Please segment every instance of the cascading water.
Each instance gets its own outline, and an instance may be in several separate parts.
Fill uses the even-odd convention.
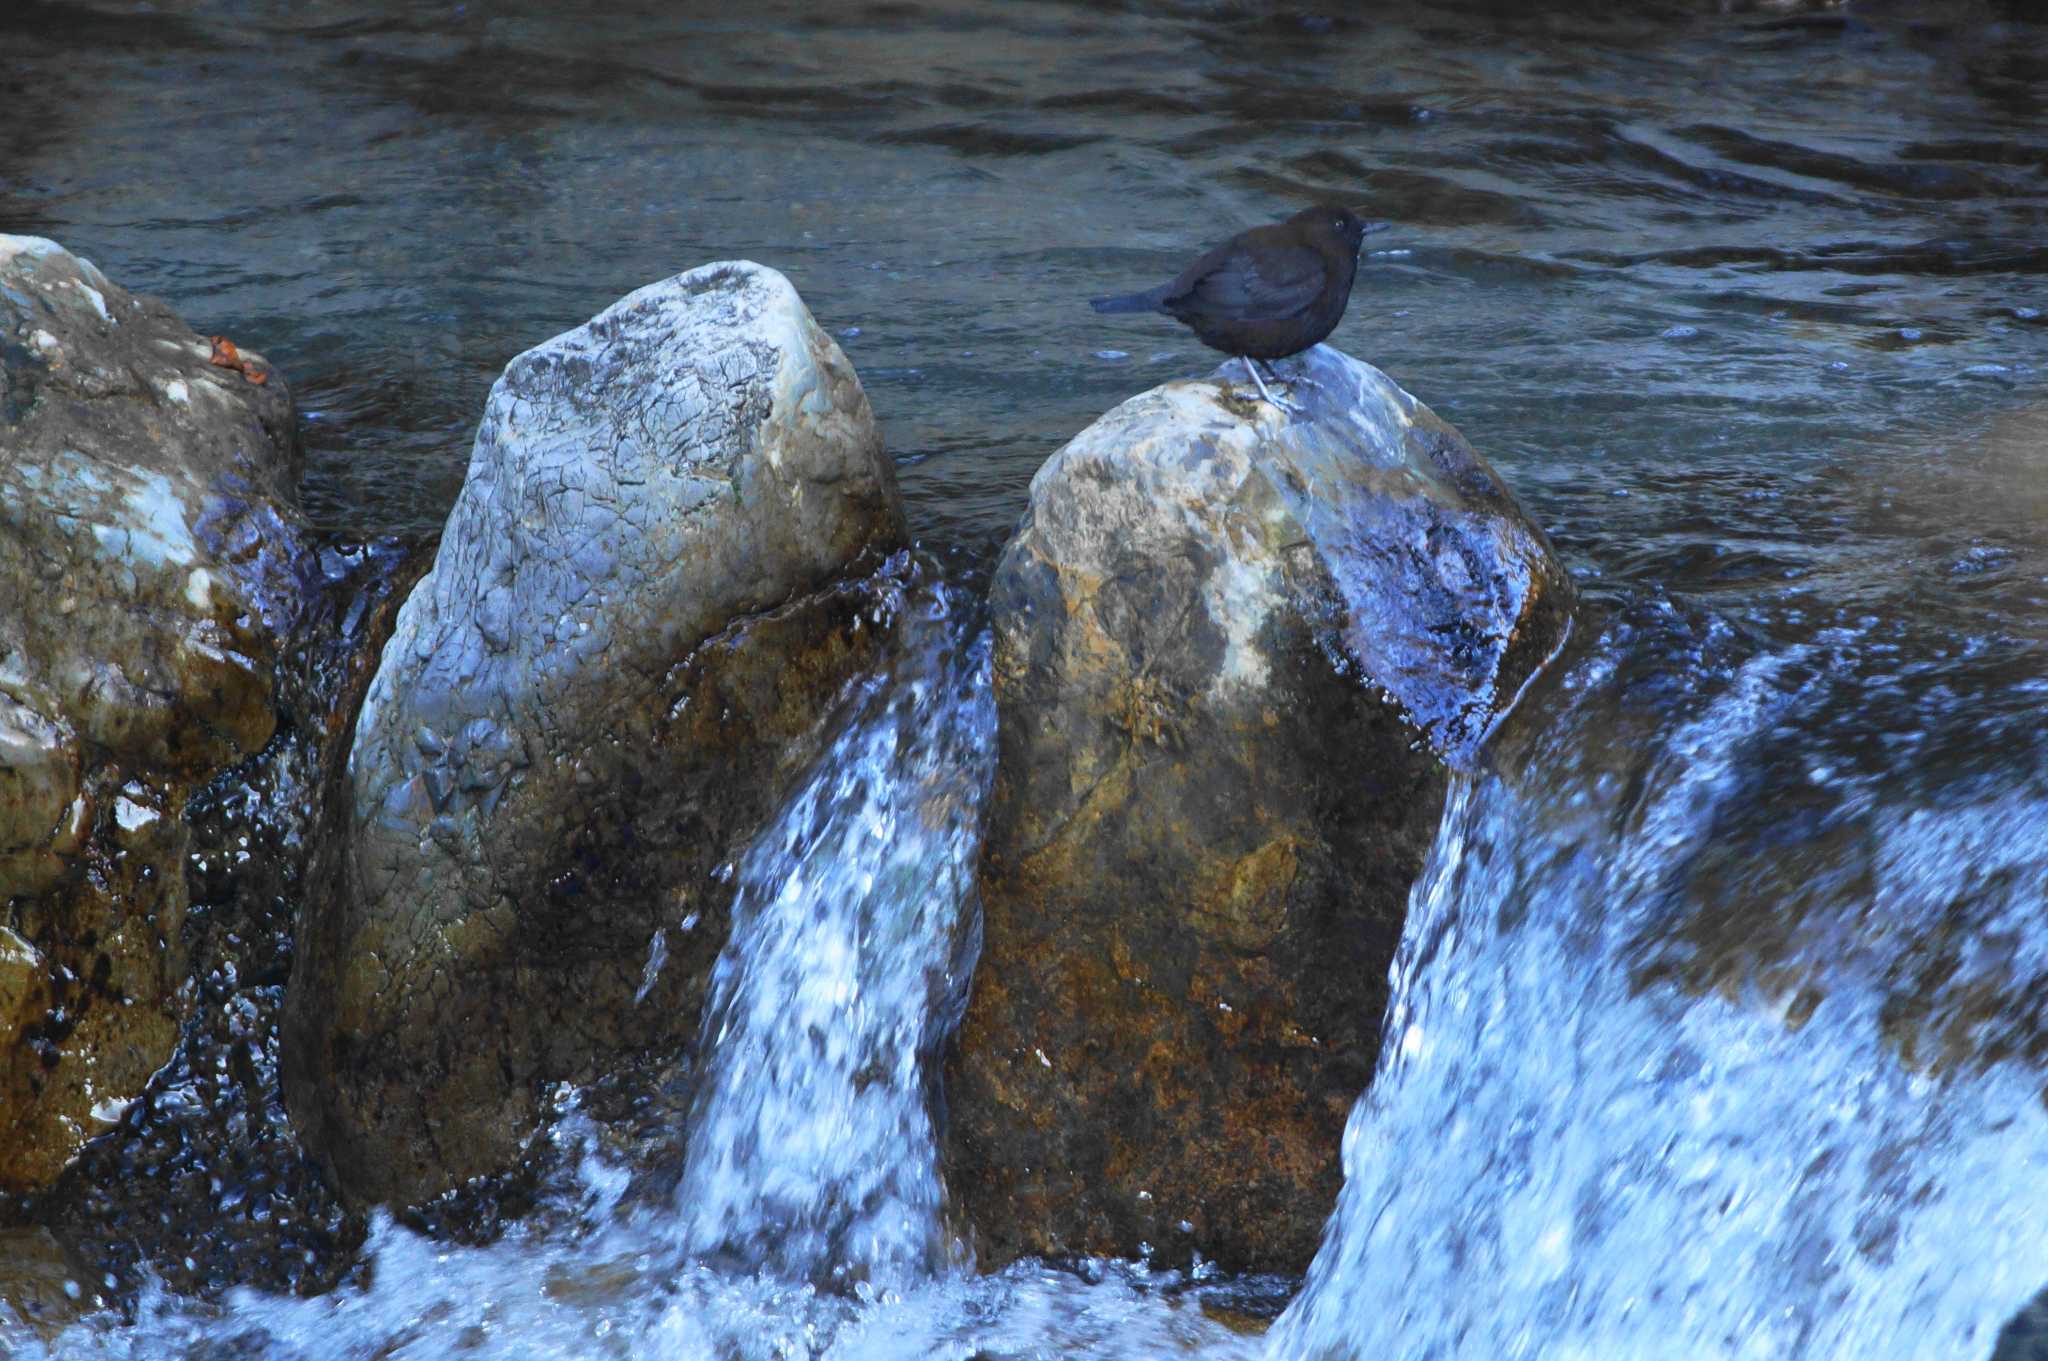
[[[1497,772],[1457,780],[1398,953],[1382,1068],[1345,1134],[1346,1186],[1304,1290],[1271,1335],[1269,1357],[1296,1359],[1736,1358],[1988,1357],[2000,1328],[2048,1279],[2048,1135],[2036,1022],[2048,963],[2031,923],[2048,900],[2048,779],[2024,744],[1988,748],[1946,778],[1929,770],[1960,734],[1929,731],[1874,753],[1841,720],[1911,694],[1910,671],[1868,626],[1758,650],[1716,619],[1653,603],[1619,615],[1542,699],[1540,729],[1506,741]],[[1961,708],[1985,734],[2018,717],[2026,697],[1992,689]]]
[[[879,613],[898,630],[889,665],[853,698],[844,728],[801,788],[737,863],[732,932],[713,976],[682,1165],[671,1196],[637,1194],[634,1174],[605,1154],[602,1133],[574,1108],[552,1130],[566,1168],[541,1210],[489,1247],[450,1247],[377,1216],[357,1279],[312,1300],[238,1289],[217,1305],[146,1287],[131,1319],[104,1312],[42,1339],[0,1313],[0,1340],[33,1361],[380,1358],[674,1358],[679,1361],[1059,1355],[1114,1360],[1172,1353],[1251,1361],[1257,1345],[1204,1316],[1181,1278],[1125,1264],[1097,1263],[1083,1276],[1026,1262],[993,1276],[975,1277],[947,1233],[930,1111],[933,1051],[957,1020],[977,944],[971,893],[995,737],[987,634],[974,632],[956,592],[913,575]],[[647,968],[662,967],[658,940]]]
[[[1175,327],[1114,335],[1075,299],[1167,275],[1203,243],[1331,195],[1396,226],[1369,254],[1338,347],[1374,361],[1456,423],[1514,487],[1594,598],[1669,589],[1728,623],[1655,601],[1580,619],[1565,671],[1539,683],[1502,736],[1495,767],[1462,776],[1428,877],[1417,887],[1382,1074],[1352,1122],[1348,1191],[1272,1355],[1984,1357],[2016,1305],[2042,1286],[2047,571],[2042,240],[2048,48],[2037,9],[2014,1],[1785,7],[1730,4],[405,6],[388,1],[0,5],[0,78],[39,110],[0,127],[0,223],[58,239],[203,328],[261,347],[302,403],[311,520],[351,541],[437,534],[485,393],[504,359],[629,288],[737,252],[788,272],[856,368],[890,434],[912,527],[927,542],[979,553],[999,543],[1038,461],[1105,407],[1214,362]],[[353,1275],[316,1300],[241,1291],[206,1302],[231,1282],[322,1288],[352,1263],[353,1223],[288,1153],[267,1043],[283,977],[215,971],[200,981],[207,1044],[194,1046],[39,1215],[81,1245],[76,1306],[128,1307],[133,1267],[165,1274],[128,1312],[90,1316],[55,1337],[0,1309],[0,1356],[148,1358],[1251,1356],[1267,1345],[1207,1321],[1180,1284],[1120,1266],[1084,1276],[1024,1264],[988,1279],[948,1264],[911,1055],[944,1025],[973,784],[918,762],[976,751],[986,715],[959,622],[913,634],[793,813],[734,871],[750,879],[720,985],[724,1040],[691,1057],[702,1082],[692,1126],[674,1131],[676,1196],[650,1200],[573,1114],[556,1127],[573,1158],[545,1210],[488,1248],[457,1247],[379,1221]],[[1318,534],[1370,586],[1372,542]],[[204,896],[226,901],[223,867],[197,867]]]
[[[923,602],[915,640],[862,714],[832,746],[815,775],[740,862],[731,936],[714,973],[703,1027],[705,1056],[685,1167],[676,1195],[673,1234],[686,1255],[769,1269],[798,1279],[903,1281],[928,1275],[950,1257],[925,1078],[929,1060],[956,1020],[975,956],[970,900],[982,805],[993,769],[994,708],[988,692],[988,638],[969,643],[948,637],[947,598],[941,593]]]

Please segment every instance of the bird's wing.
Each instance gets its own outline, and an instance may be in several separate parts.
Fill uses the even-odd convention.
[[[1307,309],[1322,291],[1326,279],[1324,259],[1312,249],[1296,246],[1279,247],[1265,246],[1254,251],[1230,244],[1191,268],[1165,303],[1168,309],[1242,321],[1290,317]]]

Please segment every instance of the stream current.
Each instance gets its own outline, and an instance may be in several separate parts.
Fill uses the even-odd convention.
[[[0,90],[47,116],[0,119],[0,230],[48,234],[290,374],[305,412],[308,514],[338,540],[431,537],[455,493],[484,393],[507,358],[649,280],[732,254],[782,268],[858,367],[899,464],[914,531],[947,567],[907,589],[897,650],[816,772],[747,856],[673,1188],[636,1187],[567,1093],[554,1175],[520,1224],[487,1246],[376,1219],[349,1278],[310,1300],[146,1260],[122,1283],[76,1282],[84,1314],[59,1333],[0,1318],[0,1350],[60,1358],[711,1357],[1949,1358],[2038,1356],[2048,1264],[2048,736],[2048,30],[2019,5],[1933,3],[1726,15],[1709,6],[1129,6],[1040,3],[610,6],[597,24],[550,5],[193,0],[0,7]],[[1092,316],[1082,300],[1167,278],[1197,246],[1326,194],[1382,219],[1336,345],[1374,362],[1464,430],[1558,543],[1587,598],[1573,644],[1454,793],[1410,910],[1380,1068],[1345,1137],[1346,1189],[1306,1283],[1268,1333],[1244,1324],[1266,1287],[1098,1262],[973,1274],[947,1239],[924,1086],[971,963],[971,877],[993,720],[973,596],[1040,460],[1124,395],[1214,361],[1168,322]],[[225,1157],[196,1149],[197,1241],[229,1240],[246,1206]],[[260,1016],[263,979],[225,980],[209,999]]]

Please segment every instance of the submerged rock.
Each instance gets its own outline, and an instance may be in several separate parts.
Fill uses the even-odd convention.
[[[1339,1142],[1347,1111],[1370,1077],[1405,899],[1439,819],[1446,763],[1472,763],[1491,724],[1563,641],[1574,599],[1567,575],[1497,478],[1456,432],[1373,368],[1321,346],[1282,366],[1302,414],[1290,417],[1220,378],[1170,383],[1124,403],[1074,439],[1033,478],[1029,513],[999,563],[993,590],[1000,756],[981,874],[986,941],[949,1069],[948,1176],[988,1268],[1024,1254],[1198,1254],[1232,1269],[1301,1270],[1340,1188]]]
[[[0,597],[0,798],[0,1190],[46,1186],[88,1138],[109,1126],[171,1054],[191,1003],[182,926],[188,903],[186,801],[217,772],[264,747],[276,726],[275,667],[296,599],[297,524],[289,510],[298,471],[292,400],[285,384],[254,354],[232,369],[210,363],[215,350],[156,300],[130,295],[88,262],[39,237],[0,236]]]
[[[852,368],[775,271],[743,262],[709,265],[632,293],[588,323],[515,358],[495,387],[433,568],[405,602],[357,720],[338,864],[325,876],[327,898],[301,920],[286,1020],[285,1089],[300,1130],[352,1199],[414,1201],[513,1162],[544,1113],[550,1082],[591,1078],[625,1054],[686,1048],[728,923],[730,865],[815,749],[821,719],[869,654],[874,597],[852,580],[905,538],[893,471]]]

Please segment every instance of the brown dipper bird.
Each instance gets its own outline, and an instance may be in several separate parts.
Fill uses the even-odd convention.
[[[1146,292],[1091,300],[1094,310],[1105,313],[1158,311],[1185,323],[1205,345],[1242,359],[1256,386],[1269,403],[1285,407],[1267,390],[1254,361],[1277,359],[1306,350],[1327,338],[1342,317],[1353,284],[1358,254],[1368,225],[1345,207],[1325,204],[1304,210],[1281,223],[1246,230],[1205,253],[1170,283]]]

